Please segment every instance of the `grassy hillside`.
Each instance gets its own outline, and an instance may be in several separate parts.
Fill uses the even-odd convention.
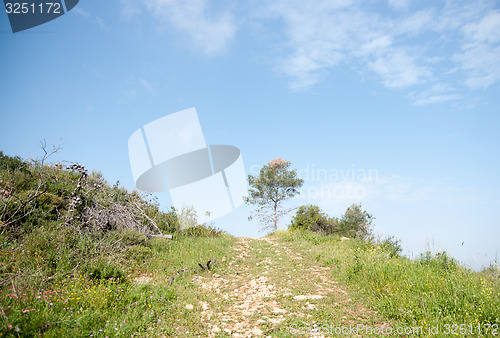
[[[360,298],[364,299],[367,305],[376,310],[386,318],[403,325],[428,327],[450,325],[450,332],[453,332],[451,326],[458,323],[455,333],[475,336],[478,332],[478,327],[491,333],[494,328],[500,335],[500,279],[498,274],[488,270],[477,272],[466,269],[444,253],[433,255],[428,253],[414,260],[391,254],[390,248],[354,239],[342,241],[337,237],[325,236],[306,231],[285,231],[275,235],[298,251],[303,253],[321,265],[332,268],[333,278],[342,281]],[[469,334],[472,328],[473,334]]]
[[[314,213],[316,228],[312,227],[306,212],[289,231],[281,231],[262,239],[236,239],[212,228],[199,225],[184,229],[181,215],[174,210],[163,214],[149,196],[127,191],[116,184],[111,186],[97,173],[88,173],[84,167],[74,164],[47,164],[43,161],[27,161],[0,153],[0,335],[17,337],[58,336],[79,337],[213,335],[225,336],[236,333],[291,337],[301,328],[323,325],[342,325],[413,326],[425,328],[441,326],[440,331],[475,336],[480,332],[490,337],[500,324],[500,279],[496,270],[477,272],[467,270],[446,254],[426,255],[414,260],[399,256],[395,241],[377,242],[363,236],[342,241],[336,233],[324,231],[347,220],[332,221]],[[172,241],[164,235],[173,235]]]
[[[41,161],[24,161],[19,158],[5,156],[0,153],[0,334],[18,336],[62,336],[133,335],[142,336],[147,332],[153,336],[162,332],[168,334],[173,328],[172,322],[183,318],[178,307],[178,298],[190,298],[192,285],[189,281],[193,274],[205,274],[198,264],[206,265],[208,260],[217,261],[210,269],[217,271],[230,256],[233,238],[213,229],[197,226],[182,232],[175,212],[160,213],[157,206],[145,196],[106,183],[99,173],[89,173],[81,166],[46,165]],[[160,234],[173,234],[173,240],[162,238]]]

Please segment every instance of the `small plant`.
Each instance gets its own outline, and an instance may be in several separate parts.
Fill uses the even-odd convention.
[[[483,269],[482,273],[486,274],[485,275],[500,279],[500,268],[496,263],[492,263],[491,265],[486,268]]]
[[[384,251],[388,252],[390,257],[399,257],[400,253],[402,252],[401,241],[395,237],[393,236],[388,236],[382,240],[378,243],[379,247],[383,249]]]
[[[178,215],[178,221],[180,226],[180,230],[183,231],[198,225],[198,217],[196,212],[193,206],[183,206],[179,214]]]
[[[119,279],[123,279],[125,275],[122,269],[116,264],[112,262],[102,259],[98,259],[100,260],[95,261],[84,268],[82,271],[84,274],[88,275],[89,279],[94,280],[104,280],[112,278],[117,280]]]

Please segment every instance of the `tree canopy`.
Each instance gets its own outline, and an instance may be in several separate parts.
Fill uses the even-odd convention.
[[[245,197],[245,203],[258,206],[250,218],[257,216],[262,224],[262,230],[266,230],[271,229],[276,232],[279,218],[293,209],[284,208],[283,202],[299,194],[299,190],[303,183],[303,180],[297,177],[297,171],[290,169],[291,163],[283,159],[279,158],[271,161],[261,169],[258,176],[248,175],[249,191],[249,197]]]

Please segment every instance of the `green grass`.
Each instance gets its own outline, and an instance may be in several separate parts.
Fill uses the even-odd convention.
[[[323,236],[309,232],[289,231],[276,234],[278,238],[317,261],[321,265],[333,267],[333,277],[340,280],[368,304],[386,317],[405,325],[415,325],[423,327],[441,325],[466,324],[469,331],[471,327],[477,332],[477,328],[497,328],[500,324],[500,278],[481,272],[476,272],[465,268],[444,253],[433,255],[429,253],[413,260],[403,257],[390,257],[389,252],[379,246],[354,240],[341,242],[338,238]]]
[[[39,288],[18,285],[14,282],[2,286],[0,297],[2,311],[0,315],[0,333],[17,336],[70,336],[74,337],[105,336],[138,336],[163,334],[174,335],[179,327],[188,327],[192,330],[202,330],[201,321],[194,320],[195,312],[187,313],[185,307],[188,302],[193,301],[196,287],[189,281],[193,275],[207,273],[198,268],[198,263],[204,263],[209,259],[216,259],[220,262],[213,266],[213,271],[217,271],[232,254],[232,237],[225,235],[216,238],[179,236],[172,241],[156,238],[148,243],[151,253],[150,257],[130,260],[125,255],[114,264],[125,276],[93,279],[86,275],[69,275],[45,283]],[[45,258],[43,254],[27,252],[21,245],[12,244],[0,250],[2,257],[1,262],[3,266],[7,264],[19,264],[29,261],[34,271],[45,268]],[[169,285],[170,277],[175,276],[180,269],[190,270],[181,274]],[[94,266],[106,266],[107,262],[95,262]],[[2,238],[4,243],[9,239]]]
[[[177,335],[177,329],[186,325],[200,330],[202,321],[193,322],[195,314],[186,312],[185,303],[193,300],[195,287],[191,281],[193,274],[206,273],[197,266],[211,260],[218,260],[219,264],[212,267],[215,271],[225,264],[224,258],[231,257],[233,238],[209,227],[199,225],[181,232],[175,210],[165,213],[160,212],[158,205],[137,191],[129,192],[117,184],[110,186],[98,172],[89,173],[82,167],[45,164],[41,161],[24,161],[20,158],[5,156],[0,150],[0,335],[28,337],[47,336],[81,337],[98,336],[138,336]],[[159,232],[175,235],[173,241],[156,236]]]
[[[225,234],[215,237],[196,237],[180,235],[171,240],[156,238],[143,240],[141,236],[109,233],[109,241],[124,238],[134,244],[115,256],[98,255],[74,269],[73,273],[62,275],[55,273],[50,280],[47,273],[59,245],[68,245],[63,239],[38,242],[36,236],[28,237],[22,241],[0,236],[0,264],[3,270],[0,297],[0,333],[4,336],[72,336],[77,337],[104,336],[173,336],[201,334],[206,330],[200,309],[200,300],[213,302],[218,296],[203,293],[192,278],[196,273],[211,279],[212,273],[227,274],[229,268],[226,263],[233,258],[234,238]],[[403,257],[390,257],[389,252],[375,245],[352,240],[342,242],[337,238],[299,231],[287,231],[272,235],[280,246],[274,247],[263,241],[251,241],[250,245],[254,253],[243,260],[250,278],[256,278],[265,272],[271,284],[285,286],[291,294],[312,294],[321,280],[303,272],[313,265],[330,267],[331,278],[347,286],[354,302],[343,300],[341,294],[309,302],[317,307],[306,320],[297,316],[305,311],[302,303],[280,294],[275,298],[288,313],[286,320],[278,326],[262,324],[263,332],[275,336],[290,336],[289,327],[306,328],[313,322],[338,326],[351,322],[377,323],[383,318],[392,325],[419,327],[423,328],[466,323],[465,331],[471,336],[477,336],[478,325],[484,332],[490,324],[499,325],[500,298],[498,277],[465,269],[446,255],[426,255],[414,261]],[[218,259],[211,272],[198,268],[198,263],[204,264],[210,259]],[[378,316],[359,309],[359,302],[378,311]],[[302,255],[303,260],[298,260],[288,254],[284,247]],[[49,227],[36,233],[49,235],[55,230]],[[31,280],[37,288],[15,276],[19,274]],[[220,307],[231,306],[222,301]],[[177,276],[170,285],[171,276]],[[181,269],[189,270],[178,274]]]
[[[98,173],[84,174],[73,169],[27,162],[0,153],[0,336],[26,337],[187,336],[202,334],[207,329],[206,318],[202,318],[201,303],[208,302],[218,314],[230,311],[232,305],[230,300],[202,289],[193,279],[194,274],[204,275],[206,281],[213,281],[216,273],[233,282],[221,286],[221,292],[230,292],[240,284],[265,275],[269,284],[277,286],[276,301],[288,313],[282,324],[262,323],[265,334],[290,337],[289,326],[293,324],[304,327],[314,323],[341,325],[348,323],[385,324],[426,328],[449,325],[451,331],[457,325],[455,332],[476,336],[488,329],[497,331],[500,324],[500,279],[497,271],[474,272],[463,267],[444,253],[433,255],[429,253],[412,260],[397,255],[397,244],[385,241],[385,246],[353,239],[341,242],[338,237],[325,236],[308,231],[281,231],[272,235],[275,243],[258,240],[248,240],[250,254],[236,261],[232,267],[227,264],[235,255],[233,248],[236,239],[209,227],[199,226],[181,230],[176,212],[161,213],[157,206],[135,192],[130,193],[116,184],[112,188]],[[329,296],[309,301],[315,308],[308,310],[290,296],[311,294],[322,290]],[[173,240],[153,236],[160,231],[175,235]],[[209,272],[198,265],[206,265],[209,260],[218,261]],[[250,319],[255,324],[262,315],[256,312]],[[317,270],[318,266],[329,267],[328,272]],[[78,184],[84,177],[88,183]],[[272,309],[263,308],[271,316]],[[304,320],[303,313],[310,313]]]

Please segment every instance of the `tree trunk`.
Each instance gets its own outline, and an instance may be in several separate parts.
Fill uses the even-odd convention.
[[[277,203],[275,203],[274,206],[274,232],[277,232],[277,225],[278,221],[277,214]]]

